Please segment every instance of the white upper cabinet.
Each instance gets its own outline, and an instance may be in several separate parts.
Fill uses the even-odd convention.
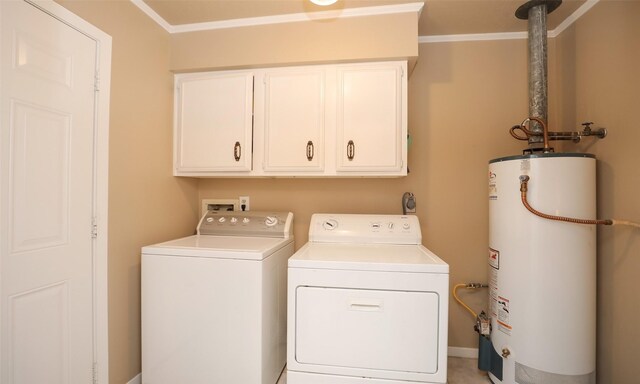
[[[252,147],[253,73],[246,71],[229,72],[188,74],[176,75],[176,86],[174,120],[174,175],[205,176],[230,172],[249,172],[252,167]]]
[[[264,74],[264,120],[263,124],[264,138],[264,159],[263,168],[265,172],[320,172],[324,171],[325,109],[324,89],[325,83],[325,72],[322,67],[269,70]]]
[[[404,66],[397,63],[344,66],[337,68],[337,172],[366,172],[397,173],[402,171],[406,159],[403,155],[406,151],[406,118],[404,114],[406,99],[403,87]]]
[[[259,69],[248,71],[229,71],[176,75],[177,92],[176,96],[174,157],[176,175],[211,177],[368,177],[405,176],[407,172],[407,87],[406,61],[324,65]]]

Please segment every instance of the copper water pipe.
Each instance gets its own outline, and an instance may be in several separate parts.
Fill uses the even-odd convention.
[[[552,220],[580,224],[612,225],[614,224],[613,220],[593,220],[579,219],[567,217],[550,215],[540,212],[536,210],[530,206],[527,200],[527,184],[530,178],[526,175],[522,175],[519,177],[520,181],[520,185],[521,199],[523,204],[529,211],[537,216],[547,219]]]
[[[548,152],[547,151],[550,147],[549,148],[548,128],[546,123],[542,120],[538,118],[534,117],[530,117],[529,120],[533,120],[538,122],[543,128],[543,138],[544,152]]]
[[[549,144],[549,137],[548,128],[545,122],[541,119],[534,117],[529,117],[523,121],[520,126],[515,126],[510,129],[510,134],[515,138],[519,140],[524,140],[531,136],[539,136],[539,133],[527,129],[525,125],[527,122],[534,121],[538,122],[543,128],[543,136],[544,152],[549,152],[550,149]],[[519,129],[523,131],[527,137],[527,138],[523,138],[514,133],[514,129]]]

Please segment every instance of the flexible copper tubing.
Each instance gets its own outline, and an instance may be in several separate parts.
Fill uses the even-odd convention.
[[[529,211],[537,216],[547,219],[551,220],[567,222],[579,224],[613,225],[614,224],[613,220],[593,220],[570,218],[571,217],[556,216],[543,213],[536,210],[530,206],[527,200],[527,187],[530,177],[522,174],[519,179],[520,179],[520,185],[521,199],[523,204]]]
[[[539,133],[534,132],[526,128],[525,123],[532,121],[536,121],[542,126],[543,130],[543,138],[544,150],[546,153],[550,149],[549,144],[549,138],[548,129],[546,123],[542,120],[538,118],[534,117],[528,117],[519,125],[513,126],[509,131],[511,136],[519,140],[528,140],[529,137],[534,136],[539,136]],[[527,137],[518,136],[515,132],[516,129],[522,130]]]
[[[530,135],[528,132],[531,132],[525,128],[524,129],[522,125],[516,125],[509,129],[509,131],[510,135],[517,140],[526,141],[529,139]],[[525,137],[518,135],[515,131],[517,130],[521,130],[525,133]]]

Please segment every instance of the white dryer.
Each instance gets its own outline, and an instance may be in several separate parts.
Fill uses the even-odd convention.
[[[286,289],[287,259],[293,254],[294,246],[292,233],[293,217],[292,213],[264,212],[229,212],[209,211],[202,217],[196,235],[142,248],[142,383],[157,384],[187,383],[192,384],[275,384],[284,367],[286,359]]]
[[[314,214],[311,220],[308,242],[288,260],[288,323],[287,384],[374,384],[447,383],[447,350],[449,266],[421,244],[421,231],[417,217],[388,215],[346,215]]]

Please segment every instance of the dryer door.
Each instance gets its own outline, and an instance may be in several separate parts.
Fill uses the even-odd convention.
[[[439,296],[433,292],[351,289],[299,286],[296,291],[296,359],[298,363],[389,371],[423,373],[435,373],[438,369],[438,320]]]

